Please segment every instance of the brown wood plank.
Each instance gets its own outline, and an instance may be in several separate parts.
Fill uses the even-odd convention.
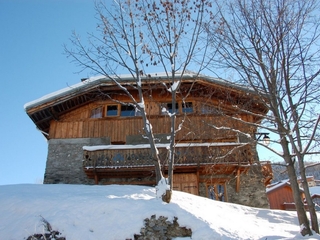
[[[142,121],[141,117],[134,117],[122,118],[85,119],[74,121],[61,121],[57,124],[51,124],[50,132],[51,138],[86,137],[99,137],[110,136],[113,141],[125,141],[127,135],[135,135],[143,133],[142,126]],[[206,124],[211,123],[220,126],[229,126],[247,131],[246,126],[230,122],[226,117],[216,117],[212,116],[203,118],[204,116],[190,115],[185,122],[182,130],[177,133],[177,141],[181,140],[188,141],[198,140],[201,141],[214,141],[223,142],[223,139],[236,137],[234,133],[214,129]],[[171,125],[169,116],[158,116],[156,117],[151,117],[150,120],[155,134],[165,133],[169,133]],[[179,124],[183,117],[178,115],[177,122]],[[83,124],[81,128],[77,127],[80,123]]]

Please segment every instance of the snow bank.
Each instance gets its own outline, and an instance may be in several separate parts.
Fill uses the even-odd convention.
[[[221,202],[181,192],[174,191],[171,204],[167,204],[156,198],[155,188],[138,186],[111,185],[107,186],[69,185],[35,185],[10,185],[0,186],[0,239],[21,240],[35,233],[43,232],[40,215],[47,220],[55,230],[59,231],[69,240],[109,240],[133,238],[133,234],[140,232],[144,219],[154,214],[168,217],[172,221],[173,217],[177,215],[180,226],[185,226],[192,229],[192,239],[218,239],[222,240],[237,239],[304,239],[299,234],[299,228],[295,212],[252,208],[239,205]],[[319,235],[315,235],[307,239],[320,239]]]

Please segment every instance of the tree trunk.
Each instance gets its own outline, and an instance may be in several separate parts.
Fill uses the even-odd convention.
[[[307,217],[306,212],[304,208],[304,204],[303,203],[300,195],[300,191],[297,179],[295,172],[295,169],[293,163],[292,164],[288,164],[287,168],[290,181],[291,188],[293,192],[293,196],[296,208],[299,224],[301,226],[301,230],[300,231],[303,236],[308,235],[312,235],[312,232],[310,228],[309,221]]]
[[[299,165],[300,172],[301,178],[306,200],[308,207],[309,212],[311,221],[311,225],[312,229],[313,230],[317,233],[319,233],[318,217],[317,216],[315,208],[315,205],[311,197],[311,195],[309,189],[307,178],[305,172],[305,168],[303,162],[304,161],[299,160]],[[298,158],[299,159],[299,155]]]
[[[151,156],[152,156],[154,160],[156,179],[156,185],[162,179],[163,175],[161,171],[161,165],[157,148],[155,143],[151,125],[150,124],[148,120],[147,119],[145,111],[143,114],[142,112],[142,116],[145,128],[145,132],[149,141],[150,146],[151,150]]]
[[[167,203],[170,203],[172,195],[172,189],[168,190],[166,190],[166,193],[162,196],[162,200]]]
[[[290,152],[288,148],[288,143],[284,135],[281,139],[281,142],[282,148],[284,152],[284,158],[287,164],[287,169],[290,182],[290,185],[293,192],[293,196],[296,209],[298,218],[299,224],[301,227],[300,232],[303,236],[308,235],[312,235],[312,230],[311,232],[309,221],[306,214],[306,210],[304,209],[304,205],[301,198],[299,185],[298,184],[297,177],[294,166],[294,162],[292,158],[291,157]]]
[[[172,107],[171,126],[170,147],[170,153],[168,167],[168,179],[171,191],[173,188],[173,171],[175,151],[175,134],[176,116],[176,98],[175,91],[173,91],[172,94]]]

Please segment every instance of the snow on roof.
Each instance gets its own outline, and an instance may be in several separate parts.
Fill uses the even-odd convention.
[[[272,187],[267,187],[266,191],[267,193],[270,192],[274,191],[274,190],[286,185],[290,186],[290,182],[288,180],[285,180],[281,181],[271,186]]]
[[[283,186],[288,185],[286,186],[291,186],[290,182],[287,178],[287,180],[283,180],[278,182],[278,183],[273,184],[275,185],[269,185],[271,186],[266,188],[266,193],[268,193],[274,191],[274,190],[282,187]],[[301,192],[304,192],[303,188],[299,188]]]
[[[139,149],[150,148],[150,144],[139,144],[137,145],[107,145],[87,146],[83,146],[83,150],[89,151],[106,150],[119,149],[117,150],[126,149]],[[179,143],[174,147],[196,147],[205,146],[209,147],[218,146],[231,146],[246,145],[242,143],[235,143],[229,142],[227,143]],[[170,144],[157,144],[155,145],[159,148],[168,148]]]
[[[76,94],[86,89],[92,88],[98,85],[106,85],[113,84],[113,80],[120,80],[121,82],[132,81],[135,79],[131,74],[121,74],[123,75],[111,76],[105,76],[103,75],[91,77],[82,81],[82,82],[72,85],[62,89],[43,96],[38,99],[29,102],[24,105],[24,109],[27,111],[29,109],[59,98],[71,95]],[[194,73],[188,71],[187,73],[176,73],[176,76],[185,79],[194,79],[199,77],[208,81],[209,82],[216,83],[220,85],[227,86],[233,86],[236,88],[246,91],[250,91],[254,92],[249,87],[245,86],[241,86],[231,82],[223,79],[215,78],[203,75],[198,75]],[[146,74],[140,78],[145,79],[153,78],[154,80],[168,78],[168,74],[164,72],[160,73],[156,73]]]
[[[313,187],[309,187],[309,188],[311,195],[320,195],[320,186],[315,186]]]

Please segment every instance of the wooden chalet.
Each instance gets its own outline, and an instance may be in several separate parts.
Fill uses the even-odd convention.
[[[87,79],[75,85],[45,96],[25,105],[26,112],[38,128],[48,140],[48,155],[44,179],[44,183],[97,184],[124,184],[155,185],[155,172],[148,142],[143,136],[142,118],[131,104],[131,100],[119,86],[106,77],[96,77]],[[240,87],[220,79],[190,74],[184,74],[181,78],[180,90],[177,96],[177,125],[183,122],[182,128],[176,135],[174,178],[174,189],[206,197],[257,207],[268,207],[265,187],[272,180],[272,171],[269,162],[259,162],[254,142],[230,129],[242,131],[254,137],[257,129],[248,123],[259,123],[267,111],[266,107],[257,100],[256,93],[245,87]],[[164,86],[163,82],[169,84],[168,78],[162,74],[143,76],[142,86],[144,93],[145,107],[157,141],[164,173],[167,169],[167,148],[170,131],[170,117],[161,110],[165,108],[170,112],[172,108],[171,95]],[[118,79],[122,86],[126,87],[133,97],[137,99],[137,92],[132,77],[123,75]],[[251,116],[246,109],[257,114]]]
[[[270,206],[270,209],[273,209],[288,210],[292,211],[297,210],[296,209],[293,197],[293,192],[289,181],[283,181],[268,186],[267,189],[267,194]],[[300,196],[303,201],[305,197],[303,189],[300,189]]]

